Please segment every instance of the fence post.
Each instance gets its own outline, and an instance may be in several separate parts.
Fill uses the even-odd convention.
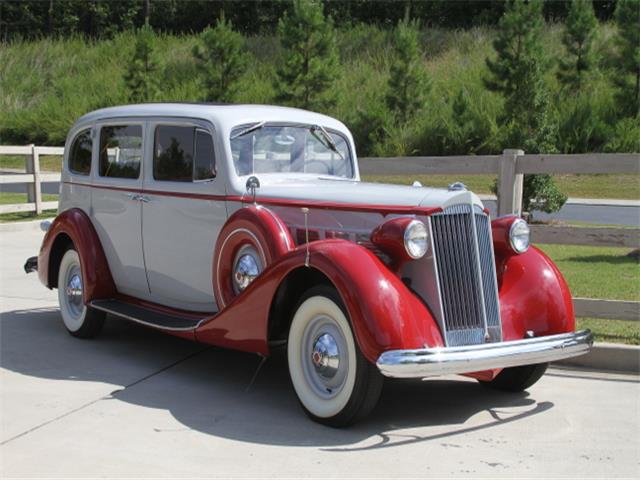
[[[523,150],[515,149],[505,149],[499,166],[498,179],[498,216],[503,215],[512,214],[521,215],[522,211],[523,174],[516,174],[516,164],[518,156],[524,154]]]
[[[33,193],[35,205],[35,211],[36,215],[40,215],[42,212],[42,198],[41,191],[40,172],[39,153],[37,147],[31,144],[31,158],[33,177]]]

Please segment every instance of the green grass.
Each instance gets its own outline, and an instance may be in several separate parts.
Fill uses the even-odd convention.
[[[640,180],[637,175],[629,174],[601,174],[597,175],[587,174],[571,174],[554,176],[559,188],[570,197],[579,198],[614,199],[627,199],[636,200],[640,199]],[[363,180],[375,182],[409,185],[416,179],[426,186],[444,188],[456,181],[461,181],[471,190],[478,194],[491,194],[491,187],[495,179],[495,175],[364,175]]]
[[[556,245],[537,245],[555,262],[567,281],[574,297],[595,298],[618,300],[640,301],[640,264],[637,259],[627,256],[630,248]]]
[[[0,155],[0,170],[5,169],[17,169],[25,171],[25,156],[10,156]],[[62,164],[62,157],[58,156],[40,156],[40,171],[56,172],[60,172]]]
[[[56,210],[44,210],[42,214],[36,215],[31,212],[18,212],[14,213],[0,214],[0,223],[19,222],[24,221],[28,221],[51,218],[55,217],[57,212]]]
[[[621,343],[635,345],[640,345],[640,321],[627,321],[603,319],[585,318],[578,318],[576,329],[590,329],[594,334],[596,342],[604,342]]]
[[[0,192],[0,205],[12,204],[27,203],[27,193]],[[58,195],[50,194],[42,194],[42,201],[58,201]]]

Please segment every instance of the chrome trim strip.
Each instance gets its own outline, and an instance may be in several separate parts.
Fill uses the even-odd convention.
[[[431,217],[427,217],[427,222],[430,247],[433,260],[432,263],[433,264],[434,276],[437,288],[438,304],[438,322],[442,332],[445,343],[445,346],[447,343],[447,337],[445,333],[447,331],[444,310],[442,294],[442,290],[439,277],[438,265],[437,250],[435,244]]]
[[[199,327],[206,319],[211,317],[206,317],[198,321],[198,322],[195,326],[187,327],[167,327],[156,324],[149,322],[144,321],[130,315],[126,315],[93,302],[89,302],[89,306],[94,309],[99,310],[136,323],[146,326],[151,327],[162,330],[171,331],[193,331]]]
[[[480,254],[478,242],[478,235],[474,207],[473,203],[471,203],[471,213],[470,213],[473,236],[473,241],[475,252],[475,261],[478,275],[477,279],[479,286],[481,309],[484,325],[484,341],[488,342],[490,338],[488,327],[488,319],[487,315],[484,291],[483,272],[480,260]]]
[[[393,350],[382,353],[375,364],[384,376],[397,378],[420,378],[440,375],[469,373],[492,369],[551,362],[588,353],[593,343],[593,336],[589,330],[496,343],[455,347],[445,347],[410,350]]]

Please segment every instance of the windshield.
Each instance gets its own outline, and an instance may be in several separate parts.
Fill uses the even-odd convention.
[[[322,127],[310,125],[282,126],[259,123],[237,126],[230,134],[231,147],[235,168],[238,175],[247,175],[255,173],[305,173],[352,178],[353,172],[351,156],[346,138],[336,132],[328,131]]]

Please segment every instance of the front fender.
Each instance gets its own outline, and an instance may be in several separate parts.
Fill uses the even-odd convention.
[[[73,208],[60,213],[53,221],[44,238],[38,257],[38,273],[40,281],[49,288],[56,286],[57,278],[52,278],[50,271],[57,271],[57,266],[53,263],[59,261],[67,244],[66,237],[70,240],[79,255],[84,282],[83,289],[83,300],[85,304],[94,299],[115,297],[116,290],[100,240],[90,219],[85,212],[77,208]]]
[[[526,253],[519,255],[509,255],[497,259],[497,270],[499,289],[500,308],[503,327],[503,336],[505,340],[516,340],[524,338],[527,331],[531,331],[536,337],[575,331],[575,320],[571,293],[565,280],[555,264],[539,249],[532,246]]]
[[[383,351],[391,349],[409,349],[444,345],[436,323],[427,308],[414,293],[369,250],[352,242],[336,239],[318,241],[308,244],[309,256],[309,267],[305,267],[307,245],[300,246],[279,258],[262,273],[250,286],[220,313],[200,325],[196,331],[196,338],[202,342],[265,354],[269,352],[267,341],[269,312],[277,290],[289,273],[301,267],[316,269],[328,277],[338,291],[349,314],[357,341],[363,354],[369,361],[374,362]]]

